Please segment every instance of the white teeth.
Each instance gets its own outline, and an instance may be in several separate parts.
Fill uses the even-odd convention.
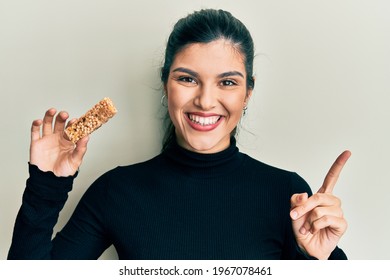
[[[220,116],[216,116],[204,117],[196,115],[188,114],[189,119],[193,122],[204,126],[209,125],[215,124],[218,120],[219,120]]]

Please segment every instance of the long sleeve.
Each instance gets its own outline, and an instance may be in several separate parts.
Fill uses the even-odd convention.
[[[104,237],[104,227],[101,222],[104,216],[101,211],[104,206],[104,190],[105,183],[103,179],[99,178],[87,191],[83,196],[76,208],[69,221],[62,230],[53,237],[53,229],[58,219],[59,213],[62,209],[68,197],[68,193],[72,188],[73,180],[75,176],[66,178],[60,177],[56,177],[53,173],[40,171],[36,166],[30,165],[30,177],[28,178],[26,188],[23,195],[22,205],[18,213],[15,224],[12,242],[7,259],[97,259],[101,254],[110,244]]]
[[[30,176],[27,180],[25,189],[22,200],[22,204],[16,218],[11,246],[8,255],[8,259],[51,259],[52,240],[53,229],[58,219],[59,213],[62,209],[68,197],[68,193],[72,188],[73,180],[78,175],[67,177],[57,177],[51,172],[41,172],[36,165],[29,165],[29,172]]]
[[[101,255],[112,243],[108,233],[111,230],[107,228],[106,213],[111,211],[112,206],[106,204],[107,198],[107,189],[109,188],[108,177],[103,175],[96,180],[88,189],[82,197],[70,219],[61,231],[57,233],[53,240],[52,259],[70,259],[74,260],[79,259],[98,259]]]

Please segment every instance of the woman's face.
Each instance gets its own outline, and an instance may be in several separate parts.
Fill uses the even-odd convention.
[[[242,115],[243,110],[251,94],[246,85],[246,72],[243,57],[228,41],[222,39],[205,44],[195,43],[190,45],[177,54],[171,66],[168,80],[165,88],[167,96],[170,117],[175,127],[176,136],[179,145],[189,150],[201,153],[214,153],[224,150],[229,146],[231,133],[238,123]]]

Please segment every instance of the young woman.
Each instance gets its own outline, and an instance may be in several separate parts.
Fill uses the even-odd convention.
[[[241,117],[245,111],[254,87],[253,68],[254,51],[252,38],[245,26],[228,12],[220,10],[200,10],[178,21],[169,37],[161,77],[164,88],[163,102],[167,104],[170,121],[161,153],[150,160],[129,166],[118,167],[109,171],[96,180],[83,196],[66,226],[52,239],[53,228],[70,190],[87,148],[88,137],[83,138],[75,146],[63,136],[69,114],[49,109],[42,120],[35,120],[32,125],[29,170],[30,174],[16,222],[8,259],[96,259],[111,245],[115,246],[119,259],[346,259],[346,254],[336,246],[347,227],[338,198],[331,193],[341,169],[351,154],[347,151],[342,153],[330,170],[320,190],[313,195],[307,183],[297,174],[266,165],[239,151],[236,146],[235,131]]]

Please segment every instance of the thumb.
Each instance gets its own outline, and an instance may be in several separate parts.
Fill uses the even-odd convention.
[[[87,150],[87,145],[89,140],[89,136],[85,136],[76,143],[76,147],[73,154],[73,160],[79,163],[80,165],[82,161],[85,154]]]

